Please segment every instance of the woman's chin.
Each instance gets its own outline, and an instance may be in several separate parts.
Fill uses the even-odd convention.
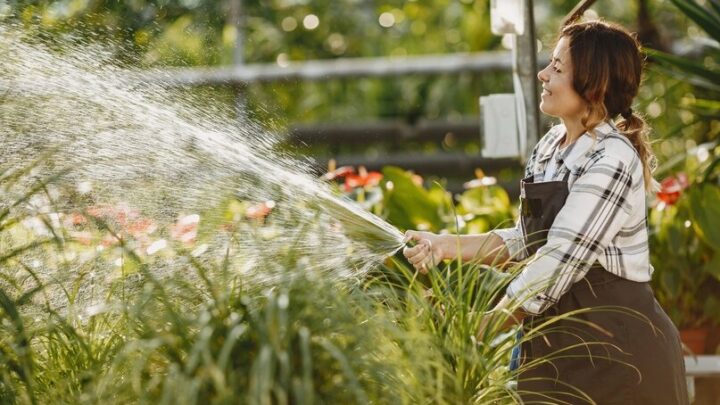
[[[539,103],[539,108],[541,112],[549,116],[551,116],[556,117],[557,115],[553,113],[553,109],[544,102],[546,101],[541,101],[540,105]]]

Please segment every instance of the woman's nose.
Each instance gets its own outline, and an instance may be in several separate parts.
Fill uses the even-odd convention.
[[[542,82],[546,82],[547,80],[547,76],[545,73],[547,69],[548,68],[543,68],[545,69],[540,70],[537,75],[538,80],[539,80]]]

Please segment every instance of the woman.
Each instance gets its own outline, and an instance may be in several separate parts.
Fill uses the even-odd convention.
[[[524,269],[511,283],[495,309],[509,308],[512,299],[522,303],[514,318],[522,321],[526,331],[548,317],[586,308],[601,307],[574,316],[588,322],[573,322],[560,317],[550,330],[522,342],[518,391],[524,402],[621,404],[687,404],[688,399],[684,376],[684,364],[677,330],[656,302],[648,284],[653,270],[649,261],[646,222],[646,192],[654,188],[652,174],[653,158],[644,121],[630,107],[640,85],[643,60],[638,41],[623,28],[602,21],[566,25],[561,31],[549,65],[537,74],[542,84],[540,111],[561,120],[540,140],[526,166],[525,178],[521,182],[521,214],[516,227],[475,235],[457,236],[408,231],[405,239],[418,242],[403,252],[416,269],[424,272],[442,260],[461,256],[465,261],[480,257],[485,262],[528,259]],[[608,306],[626,308],[621,311],[607,310]],[[543,357],[548,361],[532,362]]]

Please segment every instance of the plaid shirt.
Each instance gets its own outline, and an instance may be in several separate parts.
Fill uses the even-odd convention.
[[[552,158],[566,130],[563,125],[554,126],[538,143],[526,166],[525,177],[533,176],[535,181],[543,181],[545,172],[550,165],[556,165],[552,180],[562,180],[569,169],[569,196],[549,230],[547,242],[527,262],[526,266],[507,288],[506,293],[511,298],[520,298],[524,309],[531,314],[539,314],[553,304],[577,282],[581,280],[597,260],[604,269],[622,278],[640,282],[649,281],[653,270],[649,260],[646,201],[642,164],[634,147],[609,120],[595,128],[596,139],[585,133],[561,153]],[[503,239],[511,256],[516,260],[528,259],[520,221],[512,228],[491,231]]]

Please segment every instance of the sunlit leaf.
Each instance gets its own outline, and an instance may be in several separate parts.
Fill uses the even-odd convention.
[[[694,228],[700,237],[717,251],[720,251],[720,188],[711,184],[703,184],[696,187],[691,187],[689,192],[691,215]]]

